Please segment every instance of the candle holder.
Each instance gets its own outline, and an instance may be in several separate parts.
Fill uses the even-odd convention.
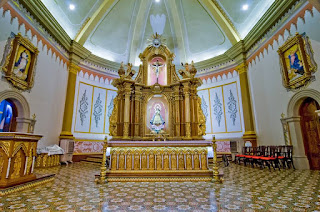
[[[219,173],[219,166],[217,160],[217,148],[215,136],[212,137],[212,141],[213,155],[214,153],[213,158],[213,175],[212,182],[217,183],[222,183],[222,180]]]

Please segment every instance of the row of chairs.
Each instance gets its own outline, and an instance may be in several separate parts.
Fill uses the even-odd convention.
[[[235,163],[241,164],[239,163],[243,162],[245,166],[250,163],[252,167],[256,166],[260,166],[260,168],[264,168],[266,165],[270,170],[272,166],[273,170],[274,169],[278,168],[280,170],[281,166],[283,168],[291,168],[291,167],[295,169],[293,162],[292,156],[293,146],[259,146],[257,147],[243,147],[243,149],[242,154],[239,154],[235,156]]]

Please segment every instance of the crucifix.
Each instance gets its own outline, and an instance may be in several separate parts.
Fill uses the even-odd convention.
[[[155,69],[155,73],[157,78],[157,82],[158,84],[158,79],[160,71],[160,68],[164,66],[164,64],[161,64],[158,59],[153,65],[152,63],[152,67],[156,68]]]

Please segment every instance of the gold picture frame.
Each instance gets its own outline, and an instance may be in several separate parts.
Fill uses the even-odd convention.
[[[290,90],[296,90],[303,87],[307,86],[314,78],[313,74],[317,69],[317,65],[314,60],[313,55],[313,51],[310,43],[308,38],[305,33],[302,34],[296,33],[294,37],[289,37],[285,43],[278,49],[278,53],[280,57],[280,64],[282,75],[283,83],[284,87]]]
[[[34,82],[35,68],[39,51],[38,51],[37,47],[34,46],[31,41],[23,37],[20,33],[17,35],[12,35],[8,40],[7,45],[5,48],[4,57],[2,63],[2,71],[4,72],[4,76],[12,85],[21,90],[30,90],[33,86]]]

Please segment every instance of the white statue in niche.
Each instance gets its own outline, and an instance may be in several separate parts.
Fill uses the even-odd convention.
[[[164,64],[161,64],[158,59],[153,65],[152,63],[152,67],[154,67],[154,69],[157,79],[157,84],[158,82],[160,70],[160,68],[164,66]]]

